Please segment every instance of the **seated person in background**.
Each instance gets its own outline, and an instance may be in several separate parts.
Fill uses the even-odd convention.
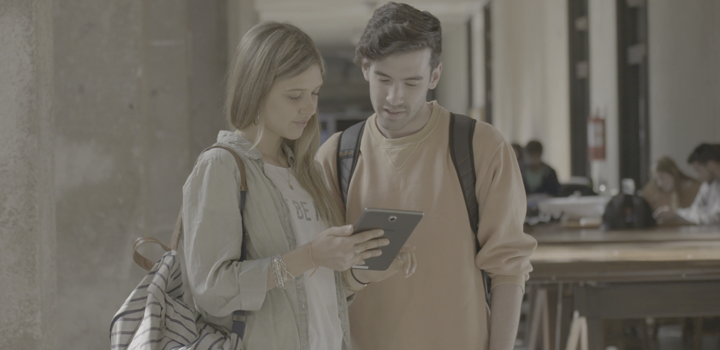
[[[690,207],[696,196],[701,185],[700,182],[683,173],[672,159],[668,157],[661,157],[656,164],[653,179],[646,184],[642,191],[642,197],[646,199],[653,210],[666,206],[673,210]]]
[[[543,194],[551,196],[556,196],[560,186],[555,170],[540,160],[543,152],[543,146],[539,141],[533,140],[526,145],[521,170],[527,196],[538,194]]]
[[[656,210],[655,216],[659,223],[677,221],[703,225],[720,224],[720,145],[702,144],[692,152],[687,161],[689,162],[697,173],[699,180],[703,182],[695,199],[690,207],[673,210],[668,207],[662,207]]]
[[[512,147],[514,151],[519,164],[520,165],[522,166],[523,162],[523,154],[524,150],[523,150],[522,146],[516,143],[512,143],[511,146]]]

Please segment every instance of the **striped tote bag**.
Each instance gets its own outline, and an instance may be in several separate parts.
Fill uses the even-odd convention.
[[[246,311],[240,310],[233,313],[232,332],[228,334],[218,330],[206,323],[195,309],[183,302],[183,282],[180,263],[176,256],[179,239],[182,234],[182,226],[181,212],[176,223],[171,242],[170,248],[155,238],[140,238],[135,241],[133,249],[133,259],[141,267],[149,271],[123,304],[112,320],[110,330],[111,350],[239,350],[243,348],[242,341],[245,327]],[[223,146],[215,145],[207,149],[220,148],[227,150],[234,156],[241,174],[240,195],[240,212],[244,209],[247,191],[247,184],[244,165],[241,159],[232,149]],[[166,252],[156,264],[140,254],[137,249],[146,242],[160,245]],[[246,259],[246,245],[248,234],[243,225],[243,241],[241,261]]]
[[[110,334],[112,350],[167,350],[171,349],[186,350],[237,350],[242,349],[242,342],[236,333],[226,334],[205,323],[197,311],[183,302],[183,284],[180,267],[175,250],[166,252],[129,296],[111,322],[111,330]]]

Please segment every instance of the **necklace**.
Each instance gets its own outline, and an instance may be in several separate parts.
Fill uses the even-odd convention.
[[[272,162],[266,162],[278,168],[285,168],[281,165],[284,164],[280,162],[281,157],[282,147],[279,147],[276,159],[274,159],[267,155],[261,152],[262,157],[274,161]],[[281,174],[279,175],[286,180],[288,185],[291,190],[294,190],[290,180],[291,176],[290,171],[290,167],[287,167],[287,176],[285,176],[280,169],[276,170]],[[242,132],[236,129],[236,133],[245,138]],[[273,162],[279,165],[272,164]]]
[[[290,167],[286,168],[287,172],[287,177],[283,175],[281,170],[279,168],[278,171],[283,178],[287,180],[288,185],[291,190],[294,190],[290,180],[291,176],[290,171]],[[280,168],[282,167],[277,167]]]

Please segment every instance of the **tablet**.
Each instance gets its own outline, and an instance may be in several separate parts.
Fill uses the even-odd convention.
[[[375,229],[384,229],[384,234],[382,237],[389,239],[389,245],[379,248],[382,252],[381,256],[365,259],[365,264],[353,266],[354,269],[377,270],[387,270],[402,248],[409,237],[424,215],[424,213],[419,211],[407,211],[386,209],[366,208],[355,225],[354,233]]]

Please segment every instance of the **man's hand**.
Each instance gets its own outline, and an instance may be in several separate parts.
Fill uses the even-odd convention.
[[[413,275],[417,267],[417,261],[414,253],[415,247],[406,244],[401,250],[388,269],[384,271],[358,270],[354,271],[356,276],[363,282],[379,282],[393,275],[398,272],[403,272],[405,279]]]
[[[688,221],[681,217],[674,211],[668,206],[662,206],[655,210],[653,216],[659,224],[666,223],[688,223]]]

